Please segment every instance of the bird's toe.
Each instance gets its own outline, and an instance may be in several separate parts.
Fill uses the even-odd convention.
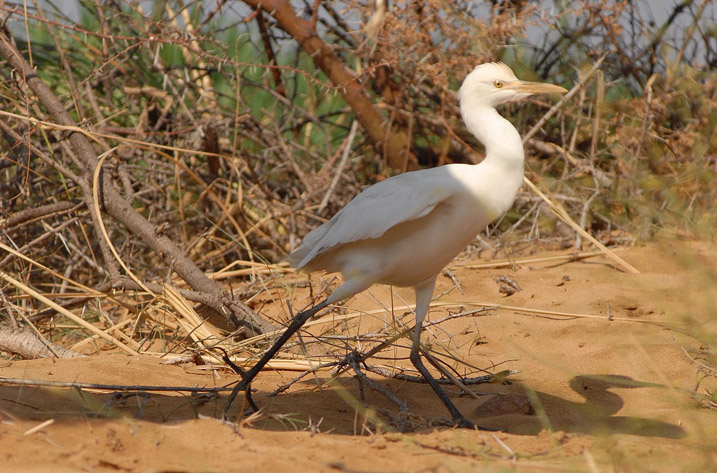
[[[459,417],[453,419],[455,426],[461,428],[473,429],[477,427],[477,426],[464,417]]]

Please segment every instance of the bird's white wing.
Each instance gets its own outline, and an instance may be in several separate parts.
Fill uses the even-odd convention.
[[[436,168],[401,174],[377,183],[366,189],[352,200],[330,220],[306,235],[302,244],[288,259],[291,266],[300,269],[322,253],[340,245],[364,239],[379,238],[391,228],[403,222],[420,218],[428,214],[439,204],[450,197],[459,187],[458,183],[444,167]]]

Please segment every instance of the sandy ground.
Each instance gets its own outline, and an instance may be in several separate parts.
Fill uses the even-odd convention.
[[[642,272],[636,275],[621,271],[603,256],[570,263],[523,263],[511,269],[473,269],[467,266],[480,261],[460,261],[451,267],[465,294],[455,289],[438,300],[456,304],[432,308],[431,321],[473,308],[474,301],[586,315],[591,317],[560,317],[503,308],[475,317],[459,317],[432,328],[423,338],[430,344],[444,344],[465,361],[482,368],[519,370],[510,384],[498,382],[472,386],[479,398],[461,395],[453,385],[446,388],[456,405],[475,423],[498,431],[474,431],[434,425],[448,414],[427,385],[370,376],[376,383],[408,404],[410,433],[392,432],[389,415],[397,415],[398,408],[378,392],[363,385],[364,399],[352,372],[343,373],[336,382],[319,386],[319,378],[308,377],[270,399],[267,394],[296,376],[296,372],[263,371],[254,384],[256,401],[264,410],[262,417],[235,425],[218,421],[226,397],[207,399],[172,393],[164,394],[113,396],[112,392],[24,386],[0,386],[0,472],[84,471],[105,472],[343,471],[348,472],[577,471],[597,472],[628,471],[717,471],[717,410],[698,407],[690,393],[699,383],[699,392],[717,389],[714,376],[701,380],[696,363],[687,356],[717,332],[717,245],[708,242],[674,241],[619,251],[621,256]],[[0,361],[0,377],[129,385],[214,386],[237,380],[228,372],[190,364],[171,366],[154,357],[111,354],[71,360]],[[392,302],[387,288],[377,287],[348,303],[352,307],[371,311]],[[493,276],[507,276],[523,289],[509,297],[500,294]],[[387,349],[379,362],[391,365],[391,357],[406,355],[401,349]],[[454,283],[442,276],[436,293],[450,289]],[[237,417],[242,406],[240,395],[231,413]],[[264,311],[284,311],[280,305],[262,307]],[[381,319],[374,316],[359,323],[369,325]],[[397,294],[413,301],[409,290]],[[403,358],[397,365],[410,367]]]

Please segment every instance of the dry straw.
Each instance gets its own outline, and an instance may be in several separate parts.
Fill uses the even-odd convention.
[[[8,214],[0,215],[3,253],[0,268],[9,307],[16,307],[41,335],[59,326],[49,318],[57,312],[82,328],[83,339],[72,347],[85,352],[110,347],[174,358],[197,349],[208,363],[221,363],[216,347],[233,351],[235,362],[250,364],[257,352],[282,330],[277,328],[241,340],[203,320],[190,282],[179,277],[175,263],[104,212],[102,182],[113,181],[129,208],[152,222],[154,234],[165,236],[213,280],[233,289],[238,302],[267,297],[275,305],[300,282],[281,260],[309,230],[342,207],[363,188],[400,170],[457,162],[473,162],[475,143],[461,126],[454,91],[461,78],[478,63],[497,59],[523,68],[519,76],[575,84],[561,102],[509,109],[511,121],[520,127],[529,151],[529,178],[512,214],[480,238],[498,254],[509,244],[517,251],[539,242],[554,246],[575,245],[571,253],[543,258],[523,258],[466,264],[470,269],[587,258],[602,254],[630,273],[638,272],[610,245],[628,244],[667,228],[693,237],[714,220],[714,150],[710,117],[714,114],[714,71],[700,69],[696,53],[706,22],[709,1],[677,13],[692,15],[683,35],[670,36],[671,22],[654,29],[634,15],[637,2],[602,2],[602,23],[591,12],[595,2],[577,1],[539,18],[546,29],[545,44],[529,50],[514,42],[540,14],[534,1],[491,9],[489,22],[471,15],[471,3],[440,0],[416,8],[413,2],[394,3],[374,17],[367,2],[320,3],[331,18],[372,18],[368,40],[344,21],[331,22],[327,29],[301,30],[261,2],[226,42],[210,18],[222,16],[223,5],[201,20],[190,14],[194,1],[178,12],[165,5],[166,22],[156,22],[139,9],[129,16],[116,4],[86,8],[92,27],[39,14],[22,16],[6,5],[7,23],[28,31],[28,49],[21,54],[33,67],[25,74],[6,57],[7,76],[18,79],[0,84],[0,127],[8,145],[0,163]],[[602,316],[470,301],[433,303],[433,307],[485,307],[535,316],[607,320]],[[325,336],[341,326],[385,310],[359,312],[343,306],[344,312],[308,322]],[[61,122],[27,85],[40,77],[75,124]],[[277,48],[290,34],[307,49],[277,66]],[[87,167],[71,139],[80,135],[90,141],[93,159],[104,150],[97,165]],[[32,28],[48,29],[55,49],[40,52],[33,42]],[[572,229],[567,237],[538,217],[544,207]],[[277,360],[269,366],[311,369],[313,361]],[[645,41],[633,41],[619,24],[629,17]],[[101,322],[89,323],[80,316],[90,306],[101,314]],[[585,54],[595,49],[589,38],[598,38],[610,56]],[[384,341],[401,338],[390,327],[375,335]],[[599,251],[582,251],[581,241],[590,241]],[[153,337],[171,341],[160,350]],[[666,49],[677,51],[675,58],[658,54]],[[549,33],[560,28],[559,40]],[[643,320],[612,318],[618,322]]]

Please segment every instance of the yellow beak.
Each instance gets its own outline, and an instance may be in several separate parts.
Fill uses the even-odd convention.
[[[505,85],[509,88],[513,89],[521,93],[537,94],[542,93],[564,93],[569,92],[564,88],[553,84],[536,82],[522,81],[516,81]]]

